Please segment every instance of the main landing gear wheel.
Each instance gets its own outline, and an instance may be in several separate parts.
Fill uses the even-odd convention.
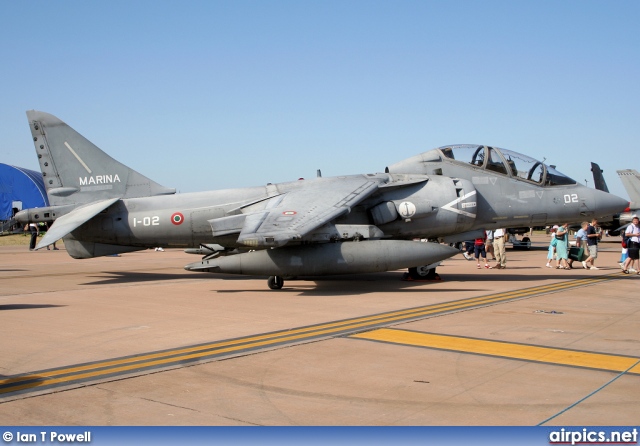
[[[273,290],[278,290],[282,288],[284,284],[284,279],[280,276],[270,276],[268,279],[267,283],[269,288]]]
[[[435,280],[440,277],[436,273],[436,268],[428,268],[429,265],[422,265],[424,266],[412,267],[408,269],[409,277],[414,280]]]

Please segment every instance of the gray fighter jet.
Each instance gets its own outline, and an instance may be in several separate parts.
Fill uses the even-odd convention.
[[[480,145],[454,145],[431,150],[388,167],[384,173],[318,178],[248,188],[181,194],[160,185],[113,159],[55,116],[37,111],[27,111],[28,120],[51,206],[23,211],[16,217],[22,222],[55,219],[54,224],[36,247],[40,249],[63,237],[68,254],[79,259],[135,251],[153,247],[186,248],[187,252],[203,255],[202,260],[185,266],[190,271],[270,276],[267,284],[273,289],[281,289],[284,277],[377,272],[407,268],[412,276],[419,277],[429,272],[429,266],[460,252],[447,245],[413,240],[456,241],[472,238],[486,229],[582,221],[590,217],[601,217],[619,212],[628,205],[626,200],[604,192],[587,188],[543,163],[512,151]]]

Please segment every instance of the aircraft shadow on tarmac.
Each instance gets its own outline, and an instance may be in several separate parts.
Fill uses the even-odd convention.
[[[286,279],[284,287],[280,290],[273,291],[274,294],[292,292],[302,295],[317,296],[356,295],[383,292],[401,292],[405,293],[444,292],[441,288],[429,289],[429,285],[443,283],[439,281],[402,281],[403,272],[394,271],[392,272],[335,276],[311,277],[301,277],[293,279]],[[519,270],[538,269],[542,273],[536,276],[536,280],[579,279],[594,277],[589,272],[576,268],[568,271],[527,266],[514,266],[508,265],[507,269],[498,271],[486,270],[478,271],[474,268],[456,268],[455,272],[442,272],[442,279],[449,284],[458,283],[463,286],[452,288],[448,287],[447,291],[493,292],[494,290],[489,283],[499,281],[520,282],[531,279],[531,275],[518,274]],[[266,276],[247,276],[223,274],[164,273],[111,271],[95,277],[96,281],[86,282],[81,285],[110,285],[164,281],[188,280],[219,281],[234,281],[240,283],[258,281],[264,284],[264,288],[244,287],[222,290],[209,290],[222,294],[233,294],[254,291],[272,293],[266,286]]]
[[[431,290],[424,287],[425,285],[443,283],[439,281],[403,281],[404,272],[391,272],[334,276],[310,277],[300,277],[293,279],[286,279],[283,289],[271,291],[265,288],[258,290],[261,294],[265,292],[276,295],[280,293],[294,293],[299,296],[350,296],[377,293],[394,293],[398,292],[405,293],[425,293],[440,292],[441,290]],[[254,289],[243,288],[230,290],[216,290],[221,294],[231,294],[257,291]],[[469,288],[456,289],[448,288],[447,291],[485,291],[481,288],[477,289]],[[253,277],[250,279],[264,281],[265,277]],[[243,280],[247,279],[239,277]]]
[[[66,305],[39,304],[38,304],[0,304],[0,311],[7,310],[16,310],[33,309],[54,308],[61,307],[65,307]]]
[[[112,271],[104,271],[101,276],[90,276],[98,280],[90,282],[83,283],[80,285],[110,285],[132,283],[177,280],[187,279],[191,280],[196,279],[203,280],[212,278],[204,274],[184,273],[178,273],[174,274],[168,273],[138,272]]]

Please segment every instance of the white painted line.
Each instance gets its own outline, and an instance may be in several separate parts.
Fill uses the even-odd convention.
[[[467,198],[476,194],[475,190],[468,193],[463,196],[458,198],[440,208],[456,213],[472,218],[476,218],[476,214],[456,209],[455,210],[452,206],[461,202]]]
[[[70,145],[65,140],[64,144],[71,152],[82,165],[86,170],[90,175],[92,172],[91,170],[85,163],[78,155]]]

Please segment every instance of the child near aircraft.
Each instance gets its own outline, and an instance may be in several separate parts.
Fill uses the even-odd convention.
[[[621,251],[621,255],[620,259],[619,264],[622,269],[624,268],[624,264],[626,260],[628,257],[628,248],[624,238],[623,236],[621,243],[622,248]]]
[[[486,250],[485,246],[487,238],[486,230],[483,237],[476,238],[474,242],[474,256],[476,260],[477,264],[477,269],[481,269],[480,256],[484,259],[484,263],[485,263],[484,267],[487,269],[493,269],[488,263]]]
[[[556,247],[557,240],[555,236],[556,232],[559,227],[558,225],[554,225],[550,230],[551,237],[550,242],[548,249],[547,260],[546,267],[552,268],[551,261],[556,257],[556,266],[560,264],[555,255]]]

